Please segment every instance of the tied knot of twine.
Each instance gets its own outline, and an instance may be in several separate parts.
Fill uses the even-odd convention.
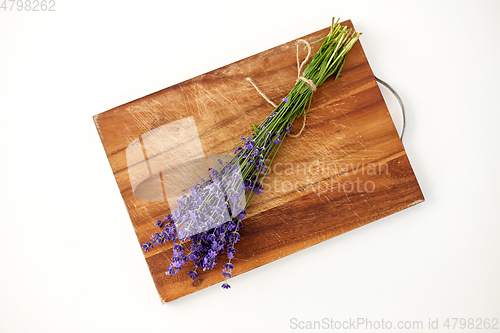
[[[296,54],[297,64],[297,79],[295,83],[302,81],[309,85],[313,93],[317,90],[317,88],[313,81],[301,75],[302,69],[309,59],[311,54],[311,47],[309,43],[303,39],[299,39],[296,43],[296,48],[297,50]],[[268,98],[258,87],[255,83],[250,77],[246,77],[245,79],[250,82],[258,93],[270,104],[275,108],[278,106]],[[306,58],[300,64],[299,53],[299,46],[301,43],[305,44],[307,48],[308,52]],[[288,135],[295,138],[301,135],[305,127],[306,121],[306,111],[303,114],[303,122],[302,127],[297,134],[293,134],[289,133]]]

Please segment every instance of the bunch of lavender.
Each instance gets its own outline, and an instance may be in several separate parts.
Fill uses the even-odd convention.
[[[151,236],[151,240],[142,245],[144,252],[167,241],[174,241],[173,254],[170,265],[167,269],[166,275],[174,275],[189,261],[194,262],[194,269],[188,272],[189,278],[196,279],[199,269],[205,270],[215,268],[219,254],[226,254],[228,261],[222,264],[222,274],[226,280],[221,287],[225,289],[231,288],[227,281],[231,276],[234,266],[232,260],[237,251],[235,245],[240,239],[240,231],[247,208],[254,195],[263,192],[263,181],[278,150],[289,133],[295,119],[308,111],[314,90],[329,77],[335,74],[335,79],[339,76],[345,61],[345,56],[359,38],[360,34],[352,31],[333,19],[330,33],[316,42],[323,40],[321,47],[306,67],[302,75],[306,80],[298,80],[290,92],[261,124],[257,126],[253,125],[253,132],[246,138],[242,136],[240,140],[226,155],[233,154],[226,164],[219,160],[220,168],[209,169],[210,173],[208,179],[203,179],[192,187],[189,194],[185,194],[178,201],[179,207],[170,214],[154,223],[163,230]]]

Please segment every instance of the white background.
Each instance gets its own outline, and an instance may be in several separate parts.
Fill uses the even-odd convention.
[[[499,174],[500,152],[498,138],[500,119],[499,101],[500,1],[280,1],[225,2],[193,1],[56,1],[54,12],[0,12],[0,332],[166,332],[181,331],[291,332],[291,317],[301,321],[329,319],[343,320],[362,318],[375,321],[423,320],[426,332],[429,318],[438,319],[441,326],[446,318],[500,318],[500,261]],[[233,279],[230,291],[224,291],[217,285],[165,305],[161,305],[91,116],[127,102],[328,26],[333,16],[352,20],[357,30],[364,32],[361,41],[374,73],[391,84],[399,92],[407,108],[407,129],[404,145],[427,201],[421,204]],[[384,91],[397,127],[401,129],[401,118],[393,98]]]

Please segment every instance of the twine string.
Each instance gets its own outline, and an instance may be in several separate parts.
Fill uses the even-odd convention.
[[[300,40],[297,40],[296,45],[297,50],[296,54],[298,73],[296,83],[300,80],[301,80],[308,84],[311,88],[313,92],[315,92],[317,88],[313,81],[304,77],[301,75],[302,69],[302,68],[307,62],[308,61],[311,54],[311,48],[310,44],[306,41],[302,39],[298,39]],[[308,52],[306,57],[302,63],[300,63],[299,54],[299,47],[300,43],[304,43],[306,45]]]
[[[258,93],[270,104],[275,108],[277,108],[277,105],[268,98],[258,87],[255,83],[250,77],[246,77],[245,79],[250,82]]]
[[[296,43],[297,50],[296,54],[297,64],[298,73],[296,83],[300,80],[304,82],[310,86],[314,94],[317,88],[313,81],[302,76],[301,74],[303,66],[307,63],[311,54],[311,47],[309,43],[303,39],[299,39]],[[388,88],[395,96],[401,108],[403,119],[403,126],[402,131],[400,137],[401,141],[402,141],[406,126],[406,122],[405,111],[403,103],[400,97],[394,89],[388,84],[375,76],[376,81]],[[245,79],[250,82],[258,93],[270,104],[275,108],[278,106],[268,98],[258,87],[255,83],[250,77],[246,77]],[[306,45],[308,52],[306,58],[300,64],[299,53],[299,44],[302,43]],[[303,114],[303,122],[302,126],[300,130],[297,134],[293,134],[289,133],[288,136],[296,138],[300,136],[305,128],[306,122],[306,111]]]
[[[308,79],[301,75],[302,68],[308,61],[311,54],[311,47],[309,43],[303,39],[299,39],[296,43],[297,52],[296,53],[298,73],[296,83],[301,80],[310,86],[313,93],[316,91],[317,87],[312,80]],[[308,52],[306,57],[302,63],[300,63],[299,56],[299,46],[302,42],[306,45]],[[300,131],[296,134],[289,133],[288,135],[291,137],[296,138],[300,136],[305,128],[306,122],[306,116],[307,112],[303,112],[303,122]]]

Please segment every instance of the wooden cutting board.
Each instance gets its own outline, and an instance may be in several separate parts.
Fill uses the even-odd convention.
[[[287,137],[273,162],[274,167],[266,179],[267,191],[255,197],[248,209],[237,248],[234,272],[236,276],[424,201],[424,198],[359,40],[348,54],[341,76],[336,80],[330,78],[315,92],[304,132],[297,138]],[[142,145],[146,134],[160,126],[191,117],[195,124],[204,155],[224,154],[232,148],[242,135],[247,136],[252,130],[251,125],[260,123],[273,109],[244,78],[249,76],[277,104],[292,89],[297,76],[295,40],[294,40],[94,116],[94,121],[140,244],[149,240],[151,234],[160,230],[152,223],[170,212],[168,203],[161,198],[156,201],[141,200],[131,176],[133,172],[127,159],[126,148],[140,141]],[[220,262],[214,270],[201,272],[194,282],[185,274],[193,267],[191,262],[176,276],[166,276],[165,272],[172,254],[172,244],[168,243],[155,248],[144,255],[162,302],[168,302],[223,281]],[[329,27],[300,38],[312,42],[329,33]],[[173,141],[173,136],[157,136],[158,143]],[[300,129],[302,122],[302,117],[294,123],[292,134]],[[165,185],[174,180],[164,176],[161,189],[165,193]],[[312,44],[314,54],[321,44]],[[352,22],[341,23],[352,28]],[[143,251],[137,243],[137,251]]]

